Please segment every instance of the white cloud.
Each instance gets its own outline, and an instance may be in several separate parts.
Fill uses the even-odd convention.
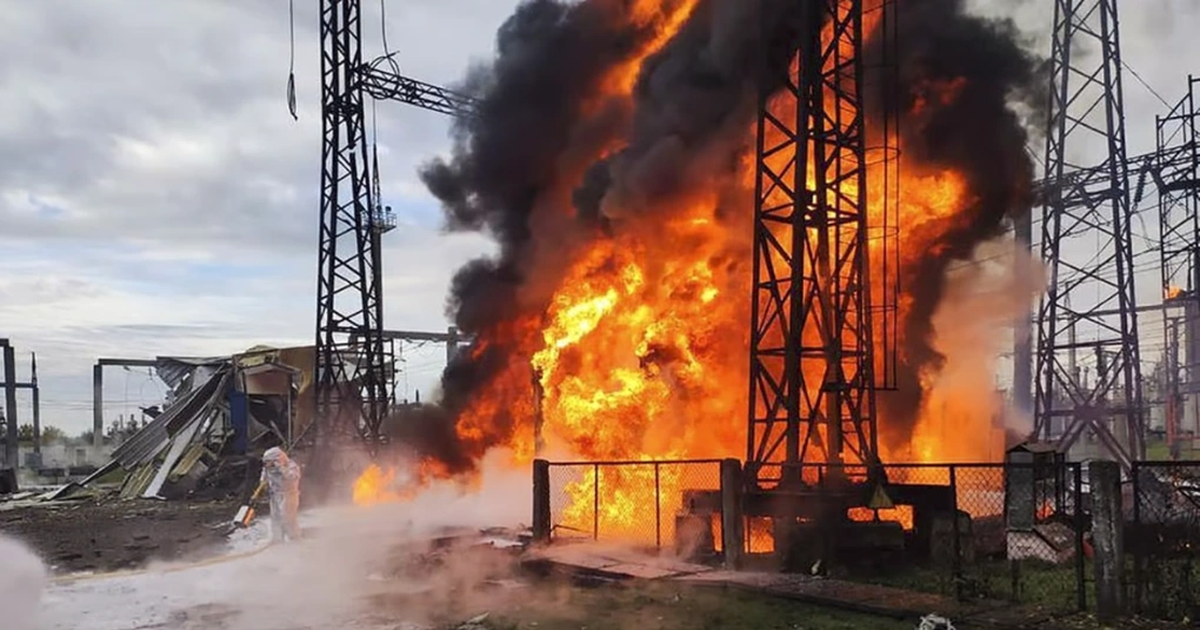
[[[8,0],[0,30],[0,282],[0,333],[24,351],[37,350],[43,386],[43,420],[77,432],[90,426],[91,365],[97,356],[145,357],[162,354],[223,354],[259,343],[306,344],[313,338],[320,130],[316,0],[295,1],[298,123],[287,114],[284,91],[289,54],[287,3],[233,0],[83,2],[76,0]],[[402,104],[380,103],[376,109],[385,201],[399,211],[402,228],[385,239],[385,321],[389,328],[442,329],[445,290],[455,267],[488,247],[479,236],[442,236],[437,229],[437,207],[414,175],[417,165],[447,149],[447,118]],[[495,30],[517,0],[407,0],[387,4],[388,39],[405,74],[436,83],[453,84],[472,60],[490,55]],[[1184,63],[1196,58],[1194,37],[1200,18],[1192,0],[1146,0],[1147,7],[1123,12],[1125,60],[1172,102],[1183,85]],[[1125,80],[1132,152],[1150,149],[1148,128],[1162,105],[1130,77]],[[379,3],[363,2],[365,47],[369,54],[381,52]],[[427,390],[441,352],[424,349],[409,359],[422,370],[409,385]],[[109,378],[108,400],[125,400],[125,387],[150,392],[139,375]],[[1027,1],[1018,15],[1026,23],[1040,11]]]
[[[289,50],[287,3],[192,0],[171,3],[137,0],[102,5],[59,0],[6,3],[0,52],[0,214],[0,337],[9,337],[21,352],[38,351],[44,421],[76,432],[90,427],[91,365],[98,356],[223,355],[258,343],[309,344],[313,338],[320,135],[317,1],[296,2],[296,70],[299,122],[288,116],[284,96]],[[416,178],[416,166],[445,148],[449,120],[404,104],[382,103],[376,107],[384,199],[401,213],[402,228],[385,238],[385,322],[390,328],[444,329],[444,296],[453,270],[488,248],[484,238],[441,235],[437,207]],[[472,58],[488,54],[496,27],[515,2],[411,0],[388,7],[388,36],[405,73],[433,82],[454,83]],[[133,411],[125,381],[152,399],[158,391],[139,373],[109,375],[106,392],[111,414]],[[380,53],[379,3],[363,2],[365,53]],[[29,409],[23,393],[19,417],[28,422]],[[27,378],[27,358],[21,358],[18,372]],[[424,369],[423,380],[432,380],[437,370]]]

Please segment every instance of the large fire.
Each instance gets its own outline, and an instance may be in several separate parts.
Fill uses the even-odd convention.
[[[521,341],[528,364],[514,362],[476,392],[457,420],[458,439],[482,445],[495,436],[492,419],[502,410],[524,421],[507,443],[514,465],[527,467],[535,453],[535,410],[541,405],[541,437],[548,451],[586,460],[656,460],[745,456],[748,371],[751,209],[755,165],[752,155],[745,155],[734,182],[714,181],[670,202],[674,207],[639,213],[636,199],[610,201],[603,210],[610,219],[605,236],[575,248],[544,313],[507,324],[505,335]],[[617,468],[581,468],[581,477],[565,486],[569,504],[557,520],[568,527],[644,539],[670,534],[643,530],[635,515],[650,509],[673,515],[686,489],[717,488],[716,475],[689,475],[680,467],[646,465]],[[979,402],[977,391],[937,390],[937,373],[921,376],[930,389],[914,433],[900,448],[881,440],[884,461],[980,461],[997,456],[990,404]],[[898,217],[901,269],[925,256],[975,198],[963,174],[951,168],[932,168],[903,155]],[[638,0],[627,18],[654,24],[656,35],[625,63],[611,69],[604,83],[605,99],[631,101],[642,63],[666,44],[694,10],[697,1]],[[963,90],[964,80],[926,83],[913,98],[912,117],[919,118],[921,109],[952,103]],[[385,489],[389,474],[374,466],[356,483],[355,502],[366,503],[401,498]],[[879,177],[868,176],[868,222],[877,221],[883,193]],[[727,209],[729,189],[742,189],[745,207],[731,218]],[[898,307],[902,322],[913,305],[913,296],[902,292]],[[552,248],[556,235],[546,233],[538,245]],[[497,340],[481,337],[473,351],[478,352]],[[578,186],[584,174],[574,172],[567,188]],[[596,160],[622,147],[604,146]],[[879,418],[881,434],[888,432],[888,417]],[[969,443],[954,436],[981,435]],[[602,108],[600,102],[589,102],[583,108]],[[779,154],[772,159],[791,160],[794,156]],[[872,242],[872,260],[881,256]],[[569,202],[559,212],[571,214]],[[747,140],[757,131],[746,128]]]

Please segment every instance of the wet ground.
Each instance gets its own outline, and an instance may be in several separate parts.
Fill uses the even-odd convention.
[[[0,532],[19,539],[38,553],[54,573],[89,571],[99,572],[138,567],[151,560],[192,559],[205,555],[224,543],[238,504],[230,501],[197,503],[182,501],[89,499],[41,502],[0,508]]]

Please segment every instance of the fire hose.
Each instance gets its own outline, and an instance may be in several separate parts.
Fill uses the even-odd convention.
[[[166,574],[220,564],[257,555],[273,545],[268,543],[251,550],[220,556],[185,564],[172,565],[161,568],[124,569],[101,573],[71,574],[52,577],[49,581],[52,584],[63,585],[100,579],[127,577],[148,574]]]

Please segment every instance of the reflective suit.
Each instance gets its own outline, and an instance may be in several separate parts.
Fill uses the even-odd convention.
[[[298,523],[299,489],[301,475],[300,466],[290,459],[283,450],[276,447],[268,449],[263,456],[263,467],[259,482],[265,481],[269,495],[272,541],[295,540],[299,539],[300,531]]]

